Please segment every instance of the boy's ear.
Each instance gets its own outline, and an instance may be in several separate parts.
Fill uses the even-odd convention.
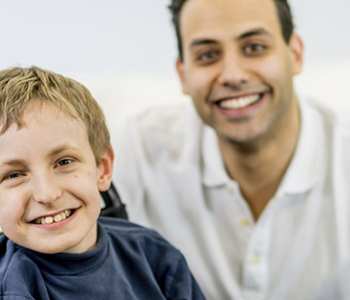
[[[103,152],[100,163],[97,168],[98,174],[98,187],[99,191],[107,191],[110,186],[112,180],[113,170],[114,153],[112,148],[111,146]]]

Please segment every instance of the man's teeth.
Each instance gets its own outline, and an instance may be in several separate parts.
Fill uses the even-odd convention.
[[[243,97],[233,99],[225,100],[220,101],[219,104],[220,107],[226,109],[239,109],[244,108],[256,102],[260,99],[260,95],[259,94],[255,94],[257,95],[254,95]]]
[[[54,222],[59,222],[67,218],[71,215],[72,211],[70,210],[65,210],[65,211],[53,216],[41,217],[34,220],[34,223],[39,224],[50,224]]]

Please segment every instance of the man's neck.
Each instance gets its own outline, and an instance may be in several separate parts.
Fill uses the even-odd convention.
[[[300,126],[300,120],[298,107],[296,100],[290,105],[295,105],[291,109],[289,115],[282,121],[280,125],[273,135],[265,139],[262,139],[253,145],[243,146],[237,146],[228,141],[219,138],[219,143],[226,169],[230,177],[236,180],[240,186],[241,192],[251,209],[253,216],[257,220],[266,206],[277,190],[293,156],[298,141]]]

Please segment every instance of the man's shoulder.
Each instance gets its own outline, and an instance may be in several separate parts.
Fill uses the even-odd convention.
[[[174,132],[172,133],[180,132],[186,129],[189,123],[196,123],[201,122],[191,102],[180,102],[182,103],[167,105],[161,105],[149,107],[142,110],[129,115],[125,122],[134,124],[138,129],[144,132],[149,130],[154,131]]]
[[[310,152],[310,140],[315,141],[320,141],[324,144],[317,146],[314,152],[319,151],[321,148],[325,154],[331,161],[332,170],[338,172],[343,172],[348,173],[350,166],[349,154],[350,150],[350,111],[346,111],[340,112],[337,108],[333,108],[331,103],[324,103],[313,100],[309,100],[304,103],[304,120],[309,130],[307,141],[304,145]]]
[[[332,106],[332,103],[327,103],[310,98],[302,99],[301,106],[302,113],[304,113],[307,118],[312,118],[315,120],[317,117],[323,123],[324,129],[324,133],[333,136],[335,133],[338,137],[340,133],[342,138],[349,139],[350,137],[350,110],[345,110],[345,109],[341,111],[337,108]]]
[[[118,156],[129,157],[134,153],[143,157],[147,157],[147,160],[155,162],[164,159],[173,161],[182,157],[184,152],[191,152],[193,148],[197,151],[198,145],[201,138],[201,133],[203,125],[196,112],[192,104],[190,102],[171,105],[152,107],[130,114],[124,119],[119,128],[117,128],[113,135],[113,146]]]
[[[322,119],[326,121],[330,124],[344,124],[349,122],[350,120],[350,109],[348,110],[345,109],[341,110],[337,107],[333,107],[332,102],[327,103],[313,98],[302,98],[300,101],[302,111],[308,110],[311,111],[316,112],[320,115]]]

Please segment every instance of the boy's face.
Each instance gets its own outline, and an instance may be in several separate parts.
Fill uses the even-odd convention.
[[[0,225],[6,236],[14,242],[24,247],[43,253],[56,253],[60,252],[79,253],[89,250],[95,245],[97,237],[97,227],[96,223],[100,210],[100,201],[99,190],[106,190],[110,185],[113,155],[111,151],[106,151],[99,166],[96,165],[95,158],[91,148],[83,122],[79,119],[72,118],[51,104],[40,104],[37,100],[29,105],[24,114],[25,126],[18,130],[17,124],[12,124],[6,132],[0,136]]]

